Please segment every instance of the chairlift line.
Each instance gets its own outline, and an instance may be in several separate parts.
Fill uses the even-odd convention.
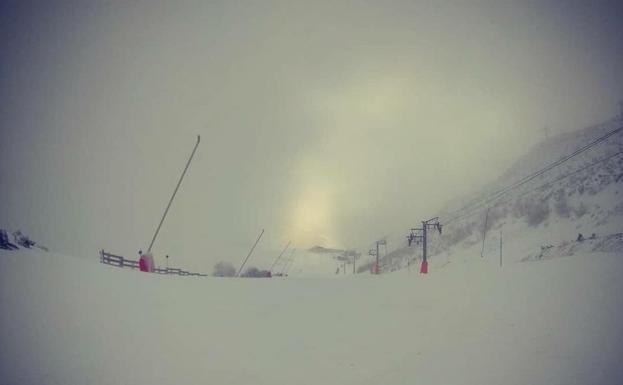
[[[528,190],[510,199],[516,199],[540,189],[551,184],[576,174],[592,167],[596,165],[607,161],[622,154],[623,154],[623,151],[619,151],[578,169],[547,182],[533,189]],[[502,196],[485,201],[464,213],[449,220],[446,224],[467,218],[475,214],[481,208],[495,202],[502,203],[508,202],[509,199],[498,201]]]
[[[453,222],[463,215],[455,215],[463,211],[468,211],[469,207],[478,203],[477,207],[483,203],[478,204],[480,202],[486,203],[496,199],[510,191],[526,183],[563,163],[607,139],[623,130],[623,126],[609,132],[567,155],[536,172],[526,176],[519,180],[490,194],[486,197],[482,198],[477,198],[468,203],[460,209],[456,210],[447,216],[453,215],[454,217],[445,221],[446,224]]]

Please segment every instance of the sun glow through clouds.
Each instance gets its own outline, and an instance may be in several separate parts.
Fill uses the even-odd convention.
[[[334,241],[330,235],[333,227],[332,210],[332,203],[330,198],[330,194],[327,188],[322,188],[315,187],[306,189],[295,203],[290,222],[290,236],[294,244],[300,247],[310,247],[316,245],[329,245]]]

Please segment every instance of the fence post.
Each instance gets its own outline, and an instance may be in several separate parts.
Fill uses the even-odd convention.
[[[106,264],[122,268],[129,267],[132,269],[139,268],[138,262],[130,259],[126,259],[122,256],[107,253],[104,249],[100,249],[99,253],[100,255],[100,261],[102,264]],[[154,272],[161,274],[172,274],[180,276],[203,276],[207,277],[209,275],[198,273],[194,273],[177,268],[168,267],[166,268],[155,268]]]

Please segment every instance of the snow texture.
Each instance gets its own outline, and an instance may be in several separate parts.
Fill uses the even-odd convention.
[[[367,384],[620,384],[623,377],[623,334],[619,326],[623,323],[623,255],[619,253],[591,253],[529,263],[510,263],[500,268],[495,258],[482,258],[476,252],[453,257],[450,263],[431,259],[431,273],[425,276],[403,270],[392,274],[347,276],[343,279],[254,279],[175,277],[124,270],[81,259],[33,250],[0,251],[0,267],[3,276],[0,285],[0,370],[3,384]]]

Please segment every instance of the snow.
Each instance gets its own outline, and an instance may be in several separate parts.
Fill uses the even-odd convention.
[[[620,384],[623,377],[623,278],[623,203],[620,186],[623,181],[623,158],[614,158],[566,179],[559,177],[620,150],[621,136],[612,138],[496,202],[492,202],[483,243],[486,206],[462,210],[474,213],[444,227],[442,236],[433,231],[429,240],[430,275],[417,274],[419,265],[406,268],[408,259],[419,258],[420,249],[405,247],[408,228],[388,235],[389,253],[380,260],[385,275],[352,274],[352,265],[346,266],[346,274],[333,274],[341,263],[334,254],[318,254],[308,250],[288,251],[274,270],[279,272],[292,256],[288,277],[268,279],[162,276],[99,264],[99,255],[73,257],[35,250],[0,251],[0,377],[2,384],[308,384]],[[546,140],[525,156],[494,184],[466,200],[482,197],[560,158],[620,124],[614,121]],[[365,254],[357,262],[357,268],[371,262]],[[530,216],[542,207],[547,215]],[[577,233],[583,233],[586,241],[576,242]],[[501,251],[504,265],[498,265]]]
[[[540,250],[541,246],[553,245],[558,246],[575,239],[580,232],[587,238],[593,234],[600,238],[623,232],[623,199],[621,186],[623,182],[623,159],[621,155],[622,131],[612,136],[523,185],[491,199],[491,193],[512,185],[555,161],[566,158],[571,154],[606,134],[621,127],[623,120],[617,118],[604,123],[573,132],[564,133],[548,139],[540,143],[515,162],[513,166],[493,183],[447,207],[437,214],[418,218],[423,220],[437,215],[444,226],[442,235],[433,234],[428,243],[428,255],[432,258],[439,256],[459,255],[466,250],[478,250],[478,254],[499,255],[500,232],[505,240],[505,248],[513,247],[507,257],[522,259]],[[380,263],[383,272],[406,268],[408,259],[421,258],[421,248],[407,247],[406,236],[409,227],[406,223],[402,229],[391,233],[387,240],[392,249],[387,256],[382,255]],[[483,232],[486,222],[487,230],[483,249]],[[415,221],[410,226],[418,226]]]
[[[97,255],[88,260],[34,250],[0,251],[0,325],[0,377],[4,384],[474,384],[619,384],[623,374],[623,334],[619,326],[623,323],[623,253],[592,253],[532,262],[510,262],[521,259],[510,246],[502,269],[495,256],[480,257],[480,248],[476,246],[459,254],[431,259],[430,274],[425,276],[403,270],[378,276],[364,275],[323,278],[291,278],[255,279],[176,277],[142,273],[99,264]]]

